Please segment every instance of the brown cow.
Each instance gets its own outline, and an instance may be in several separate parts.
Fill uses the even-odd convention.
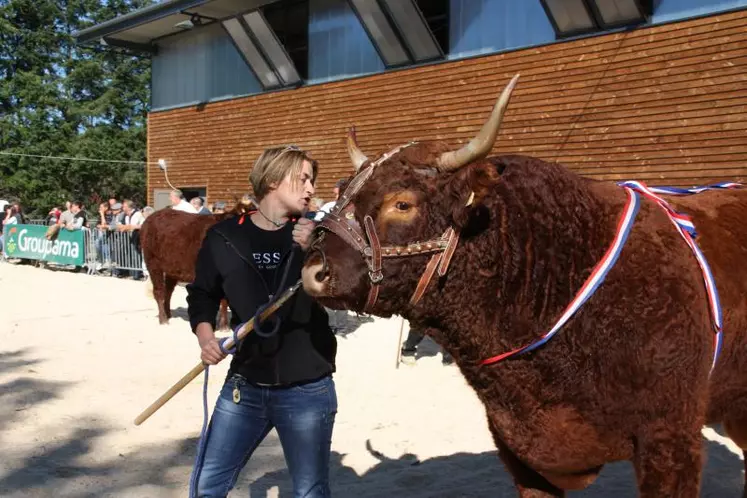
[[[370,162],[350,139],[350,155],[359,172],[348,184],[340,203],[351,201],[338,215],[329,214],[317,229],[321,232],[307,258],[303,273],[304,289],[328,307],[368,311],[379,316],[403,315],[416,328],[426,330],[454,357],[459,368],[486,407],[487,421],[502,460],[514,478],[520,497],[551,497],[590,485],[607,462],[633,460],[641,497],[698,497],[702,470],[701,428],[704,424],[722,422],[730,437],[745,450],[747,446],[747,232],[740,223],[747,207],[747,191],[713,191],[675,200],[677,208],[692,215],[699,233],[697,240],[712,268],[723,308],[725,341],[715,369],[710,376],[714,335],[703,277],[694,256],[661,207],[645,199],[620,257],[596,292],[550,341],[534,350],[488,366],[481,361],[536,341],[553,326],[608,249],[627,199],[626,192],[616,184],[583,178],[558,165],[523,156],[486,157],[492,147],[515,80],[505,90],[480,134],[464,148],[450,153],[443,143],[412,143]],[[439,264],[442,276],[420,278]],[[450,259],[439,251],[456,247]]]
[[[164,324],[171,318],[170,299],[177,282],[192,282],[194,278],[194,268],[200,246],[208,228],[217,222],[229,217],[250,211],[254,205],[250,197],[244,196],[230,212],[212,215],[197,215],[170,209],[159,210],[148,217],[141,228],[140,237],[144,261],[153,286],[153,294],[158,307],[159,323]],[[227,304],[224,299],[221,303],[218,329],[228,328]]]

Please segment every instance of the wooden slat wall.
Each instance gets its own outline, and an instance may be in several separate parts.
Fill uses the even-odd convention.
[[[458,146],[473,136],[489,113],[497,95],[513,74],[522,73],[495,148],[495,153],[520,153],[560,162],[582,175],[609,180],[640,179],[653,184],[692,185],[724,180],[747,181],[747,10],[733,13],[467,60],[457,61],[210,104],[200,111],[194,107],[153,113],[149,116],[148,143],[149,161],[167,158],[171,182],[179,186],[208,186],[208,201],[227,200],[248,191],[248,171],[263,147],[292,142],[310,150],[322,165],[317,194],[329,201],[334,182],[351,171],[343,144],[347,127],[356,125],[361,148],[371,156],[410,140],[441,139]],[[154,188],[166,188],[162,173],[153,165],[149,166],[149,198]]]

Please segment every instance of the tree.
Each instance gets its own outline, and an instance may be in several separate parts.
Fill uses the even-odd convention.
[[[72,34],[76,31],[150,4],[151,0],[0,0],[0,152],[36,156],[81,157],[131,162],[75,161],[0,154],[0,198],[19,199],[29,213],[40,215],[68,200],[81,200],[89,205],[113,195],[142,203],[145,198],[146,120],[149,96],[150,61],[146,58],[96,47],[82,47],[75,44]]]

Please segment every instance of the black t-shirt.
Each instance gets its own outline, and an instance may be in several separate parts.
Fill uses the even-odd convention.
[[[252,261],[262,276],[271,292],[275,292],[276,279],[276,271],[284,254],[291,248],[292,242],[292,224],[289,223],[277,230],[265,230],[255,225],[251,218],[247,218],[248,223],[245,223],[246,228],[250,233],[250,242],[252,249]]]
[[[86,226],[87,222],[87,217],[85,211],[82,210],[80,211],[74,215],[74,221],[77,221],[77,219],[82,218],[82,223],[81,227],[82,227]]]

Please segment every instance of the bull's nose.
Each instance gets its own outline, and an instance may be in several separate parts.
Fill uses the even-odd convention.
[[[324,295],[324,290],[329,279],[329,275],[325,272],[322,264],[320,263],[305,265],[302,271],[302,277],[304,290],[311,296],[316,297]]]

